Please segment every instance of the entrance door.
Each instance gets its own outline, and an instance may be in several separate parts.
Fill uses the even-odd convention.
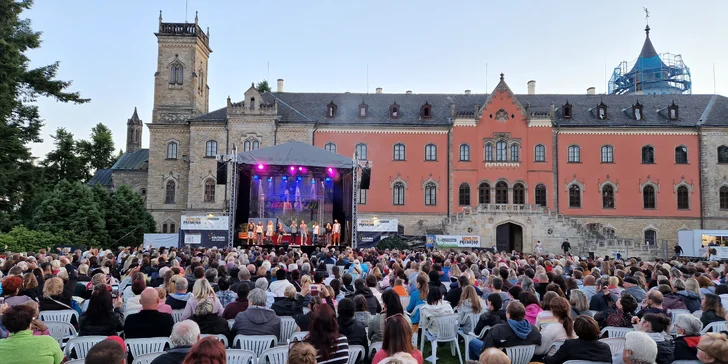
[[[521,226],[511,223],[505,223],[496,227],[496,244],[499,251],[505,251],[509,252],[515,250],[519,252],[523,252],[523,230]]]

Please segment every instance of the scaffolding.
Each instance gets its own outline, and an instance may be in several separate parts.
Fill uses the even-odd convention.
[[[609,94],[621,95],[626,94],[691,94],[691,77],[690,70],[684,63],[681,55],[677,54],[663,53],[648,57],[641,57],[631,62],[623,61],[614,69],[608,84]]]

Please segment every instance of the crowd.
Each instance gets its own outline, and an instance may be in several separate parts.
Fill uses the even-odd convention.
[[[87,353],[85,363],[119,364],[130,358],[123,340],[166,337],[173,344],[152,363],[226,363],[225,345],[215,337],[200,339],[201,335],[223,335],[231,345],[237,335],[274,335],[282,345],[290,338],[281,336],[281,317],[293,317],[298,331],[306,332],[302,340],[290,343],[288,357],[291,363],[347,364],[350,346],[382,346],[370,357],[363,359],[368,363],[424,363],[418,344],[443,336],[441,318],[455,317],[461,342],[466,341],[464,359],[486,363],[511,363],[504,349],[516,346],[535,345],[531,361],[549,364],[577,360],[635,364],[698,360],[703,363],[728,363],[728,333],[724,331],[728,305],[728,264],[684,259],[646,261],[636,258],[617,260],[609,257],[590,259],[567,255],[533,255],[511,252],[422,250],[408,251],[345,248],[319,248],[309,255],[296,250],[269,250],[255,246],[244,249],[120,248],[116,251],[92,249],[0,254],[1,288],[0,363],[60,363],[67,358],[41,319],[40,311],[76,310],[71,322],[81,336],[107,336]],[[623,351],[616,353],[601,339],[619,329],[627,331]]]

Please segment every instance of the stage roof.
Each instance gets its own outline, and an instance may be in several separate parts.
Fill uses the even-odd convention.
[[[290,142],[284,144],[268,147],[246,152],[238,153],[237,158],[238,163],[250,165],[259,164],[285,166],[293,165],[298,166],[321,167],[330,167],[338,169],[352,169],[353,159],[301,142]]]

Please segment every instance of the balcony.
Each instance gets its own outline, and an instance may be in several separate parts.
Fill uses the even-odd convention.
[[[478,204],[476,211],[479,213],[498,212],[520,213],[525,214],[542,214],[548,212],[548,209],[542,206],[534,204]]]

